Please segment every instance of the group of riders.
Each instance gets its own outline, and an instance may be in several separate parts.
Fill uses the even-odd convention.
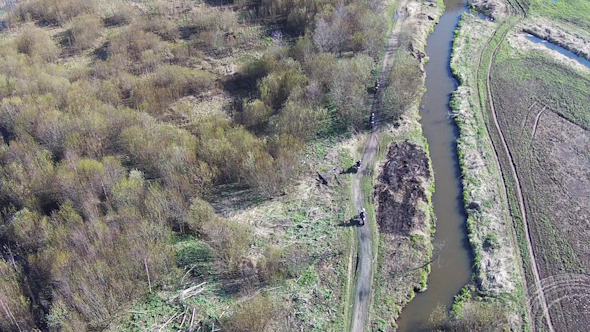
[[[366,212],[365,208],[362,208],[362,209],[356,218],[358,219],[358,224],[359,226],[363,226],[365,222],[366,218]],[[359,160],[355,163],[355,167],[358,169],[356,170],[360,169],[362,162],[361,164],[361,160]]]
[[[366,216],[366,212],[364,207],[360,212],[358,222],[359,226],[363,226],[365,224]]]
[[[358,219],[358,225],[362,227],[365,223],[366,219],[366,212],[365,208],[362,208],[357,217]],[[373,111],[370,116],[370,124],[371,128],[373,128],[375,123],[375,114]],[[374,87],[374,91],[376,94],[378,90],[380,86],[379,81],[376,81]],[[361,160],[358,160],[355,165],[357,169],[358,170],[361,166]]]

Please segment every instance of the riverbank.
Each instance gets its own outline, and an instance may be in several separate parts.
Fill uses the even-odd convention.
[[[501,303],[511,318],[512,329],[557,330],[583,330],[587,325],[585,315],[579,310],[587,305],[590,294],[586,286],[572,291],[571,286],[587,279],[587,247],[579,244],[588,238],[587,228],[580,227],[587,219],[588,211],[578,188],[586,188],[587,178],[576,175],[588,165],[587,149],[578,147],[587,144],[588,114],[587,110],[588,70],[580,59],[557,49],[534,43],[524,32],[561,46],[585,58],[588,51],[588,30],[565,21],[571,17],[556,9],[546,18],[537,7],[523,12],[515,5],[516,16],[500,18],[497,23],[486,22],[469,15],[465,16],[456,38],[452,65],[454,73],[462,83],[454,95],[453,106],[461,132],[460,147],[466,207],[469,213],[470,239],[476,255],[477,291],[487,300]],[[503,216],[505,221],[496,222],[490,216]],[[479,65],[474,67],[474,54],[479,55]],[[516,234],[511,232],[505,225],[511,225]],[[512,267],[523,264],[521,270]],[[509,246],[511,242],[516,244],[512,250]],[[559,151],[572,151],[566,155]]]
[[[424,2],[401,2],[394,16],[396,19],[393,33],[398,35],[394,62],[392,70],[398,74],[400,60],[408,61],[420,68],[419,81],[420,88],[410,103],[406,104],[401,117],[395,124],[382,124],[379,138],[378,161],[374,169],[371,183],[365,185],[370,188],[377,188],[379,193],[389,193],[391,188],[384,184],[383,178],[377,179],[383,174],[387,163],[386,156],[389,151],[404,151],[409,147],[417,147],[417,151],[423,151],[426,161],[427,175],[416,179],[424,195],[423,199],[413,202],[414,213],[408,217],[412,225],[409,233],[387,231],[384,227],[386,223],[382,215],[391,205],[397,204],[395,198],[379,202],[379,196],[371,197],[370,201],[376,211],[383,212],[375,218],[379,224],[378,239],[373,240],[377,247],[374,257],[373,308],[370,318],[371,329],[375,331],[390,331],[396,328],[395,321],[403,308],[414,296],[416,290],[421,291],[426,289],[427,276],[430,271],[429,262],[432,256],[432,235],[434,228],[434,216],[431,199],[434,185],[434,179],[430,159],[428,155],[428,145],[423,135],[419,119],[419,105],[424,89],[425,74],[423,65],[427,61],[423,58],[426,39],[445,9],[442,1]],[[397,191],[396,197],[402,197],[406,190]]]
[[[478,293],[484,297],[501,301],[509,309],[511,325],[515,327],[522,326],[521,318],[524,305],[523,274],[518,246],[504,191],[501,172],[495,158],[493,146],[486,131],[486,127],[477,92],[477,68],[474,64],[474,54],[481,54],[489,39],[493,34],[499,23],[482,20],[471,14],[464,14],[454,41],[451,67],[460,84],[453,94],[451,105],[460,134],[457,143],[460,162],[465,206],[467,211],[469,239],[475,256],[474,265]]]

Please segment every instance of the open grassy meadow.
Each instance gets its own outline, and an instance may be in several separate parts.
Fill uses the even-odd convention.
[[[550,52],[527,49],[516,42],[518,31],[500,47],[491,72],[492,93],[501,129],[507,141],[524,196],[526,212],[537,264],[546,298],[551,304],[550,311],[554,327],[560,330],[574,331],[583,330],[588,323],[585,309],[590,303],[590,288],[583,285],[590,267],[590,252],[586,243],[590,237],[588,226],[590,211],[588,204],[590,177],[587,170],[590,164],[590,135],[588,131],[590,123],[590,70],[569,65]],[[531,298],[533,320],[541,313],[534,293]]]
[[[583,0],[526,0],[522,3],[528,3],[528,8],[531,13],[546,17],[553,19],[559,20],[583,27],[585,29],[590,29],[590,2]]]

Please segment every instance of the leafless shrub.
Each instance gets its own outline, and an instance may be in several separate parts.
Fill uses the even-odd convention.
[[[16,40],[17,48],[18,52],[29,55],[31,57],[37,57],[45,61],[52,61],[56,59],[60,52],[53,39],[49,36],[47,32],[33,25],[26,25]]]
[[[76,17],[72,21],[72,25],[69,31],[69,36],[71,39],[71,46],[77,51],[85,50],[92,47],[98,38],[103,35],[103,27],[100,19],[93,15],[81,15]]]
[[[29,0],[19,3],[19,4],[12,14],[12,20],[25,21],[32,19],[46,25],[62,25],[78,15],[85,13],[89,13],[93,11],[93,1],[89,0]]]
[[[280,308],[280,307],[269,298],[263,295],[258,295],[256,297],[241,305],[231,318],[230,318],[224,323],[224,327],[229,331],[234,332],[243,332],[258,331],[263,332],[267,330]]]

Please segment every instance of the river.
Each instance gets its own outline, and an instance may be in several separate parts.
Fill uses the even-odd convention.
[[[428,331],[426,325],[434,308],[440,304],[450,309],[454,296],[470,281],[472,273],[471,249],[467,238],[466,219],[463,203],[456,143],[458,130],[450,116],[449,102],[451,94],[458,86],[450,71],[450,59],[452,48],[452,42],[461,14],[467,10],[465,0],[444,0],[446,8],[434,30],[428,38],[425,51],[430,59],[425,66],[427,91],[423,97],[420,109],[422,129],[429,145],[429,149],[435,175],[435,192],[433,196],[434,211],[437,218],[432,269],[428,279],[428,288],[425,292],[416,294],[415,298],[404,308],[397,322],[400,331]]]

